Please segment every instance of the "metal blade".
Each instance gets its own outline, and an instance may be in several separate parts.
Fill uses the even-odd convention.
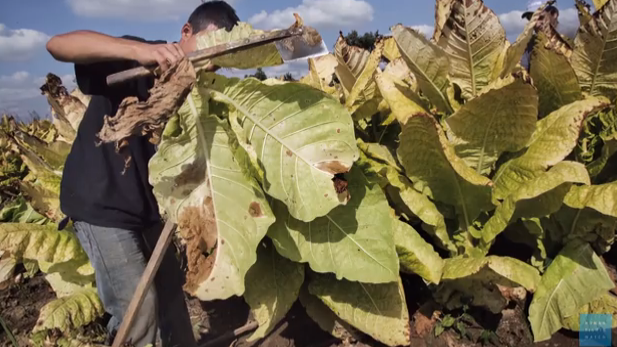
[[[308,44],[299,36],[290,39],[291,45],[283,44],[282,41],[276,41],[275,43],[280,55],[285,63],[304,60],[308,60],[309,58],[313,58],[325,55],[329,53],[329,51],[324,41],[322,39],[320,44],[312,46]]]

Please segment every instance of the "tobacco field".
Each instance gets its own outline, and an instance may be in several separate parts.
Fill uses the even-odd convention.
[[[203,71],[182,61],[166,75],[172,84],[156,83],[151,98],[164,98],[184,87],[186,100],[172,115],[151,114],[145,122],[137,122],[129,104],[117,117],[107,119],[101,133],[102,142],[115,142],[120,156],[126,136],[143,133],[159,145],[149,164],[150,180],[164,217],[178,224],[174,244],[185,265],[187,301],[198,318],[210,315],[210,325],[219,318],[210,308],[232,302],[234,308],[219,311],[247,310],[228,331],[254,321],[257,326],[238,338],[235,345],[294,346],[480,346],[546,346],[550,342],[578,346],[579,316],[584,313],[612,314],[614,341],[617,322],[614,243],[617,223],[617,0],[574,1],[581,25],[575,38],[564,37],[544,19],[542,11],[551,1],[539,8],[515,42],[509,42],[497,15],[480,0],[436,0],[434,36],[428,37],[402,24],[393,25],[389,34],[378,39],[372,51],[349,45],[341,34],[330,54],[309,60],[309,73],[298,81],[240,79]],[[104,342],[104,309],[97,295],[93,270],[70,225],[60,232],[59,189],[63,166],[90,98],[77,89],[70,91],[51,73],[41,90],[51,105],[53,121],[39,119],[27,124],[5,114],[0,124],[0,345],[95,346]],[[221,67],[245,69],[277,65],[276,49],[271,45],[212,60]],[[261,33],[244,22],[229,31],[202,34],[197,45],[201,48]],[[282,343],[280,336],[300,315],[322,340],[310,341],[309,330],[298,329]],[[25,290],[43,302],[23,307]],[[196,320],[196,336],[207,342],[217,334],[201,331]],[[529,70],[519,64],[527,48],[532,47]],[[16,328],[15,323],[26,316],[28,323]]]

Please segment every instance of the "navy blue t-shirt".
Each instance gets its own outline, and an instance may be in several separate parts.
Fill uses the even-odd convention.
[[[148,180],[148,162],[155,152],[155,147],[145,136],[133,136],[128,139],[129,145],[125,150],[132,158],[130,165],[124,174],[125,164],[123,155],[116,152],[114,143],[97,144],[97,134],[102,128],[105,115],[114,116],[123,99],[130,96],[136,96],[142,101],[147,99],[154,82],[153,77],[145,77],[109,87],[106,82],[106,77],[111,74],[139,66],[138,62],[126,60],[94,63],[86,65],[82,64],[75,64],[75,69],[77,85],[83,93],[92,96],[90,103],[80,124],[75,141],[65,164],[61,185],[60,201],[62,212],[73,220],[104,227],[111,227],[137,230],[151,226],[161,220],[157,203]],[[165,41],[146,41],[140,38],[129,36],[122,37],[148,43],[165,43]]]

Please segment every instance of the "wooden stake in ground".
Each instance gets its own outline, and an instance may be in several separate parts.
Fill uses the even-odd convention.
[[[123,346],[136,315],[142,303],[148,288],[150,287],[159,268],[165,253],[172,239],[172,235],[175,228],[175,223],[167,221],[159,238],[134,294],[112,345],[112,347],[119,347]]]

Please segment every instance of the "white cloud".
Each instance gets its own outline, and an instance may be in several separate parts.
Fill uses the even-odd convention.
[[[30,78],[30,74],[28,72],[24,71],[17,71],[11,75],[5,76],[0,76],[0,83],[2,86],[6,84],[9,85],[21,84],[25,82]]]
[[[364,22],[369,22],[373,20],[373,7],[368,2],[360,0],[303,0],[299,6],[274,11],[270,13],[262,11],[249,18],[248,22],[257,27],[264,29],[281,29],[286,28],[293,24],[295,20],[292,13],[298,13],[303,19],[306,25],[317,27],[332,27],[339,28],[356,26]]]
[[[512,11],[507,13],[501,14],[499,16],[500,21],[506,32],[507,37],[512,41],[522,32],[527,22],[527,20],[521,17],[523,13],[522,11]],[[577,10],[573,8],[569,8],[565,9],[560,9],[559,22],[558,31],[563,34],[572,37],[575,35],[579,25]]]
[[[178,20],[179,19],[186,20],[192,11],[204,1],[201,0],[65,0],[76,15],[87,17],[112,17],[130,19],[135,19],[153,21]],[[233,5],[234,1],[227,0],[228,3]]]
[[[416,25],[410,27],[423,34],[427,37],[432,37],[434,32],[434,27],[429,25]]]
[[[45,44],[50,37],[44,33],[30,29],[16,29],[12,30],[7,28],[4,24],[0,23],[0,61],[23,61],[32,58]]]

